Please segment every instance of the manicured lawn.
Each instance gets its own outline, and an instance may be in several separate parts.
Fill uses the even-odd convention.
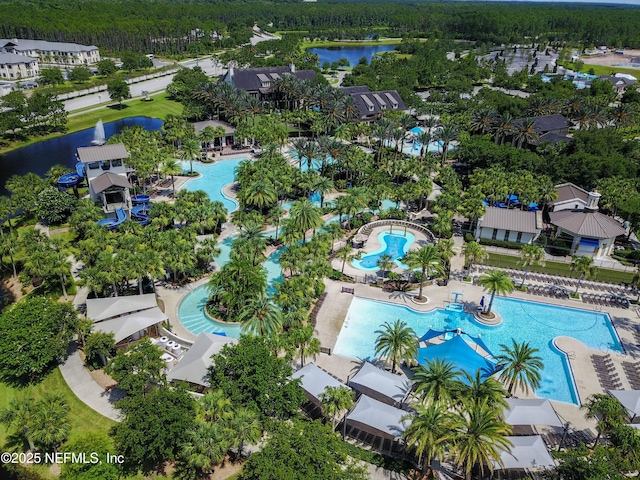
[[[69,418],[71,426],[69,440],[73,440],[88,432],[101,432],[108,434],[109,429],[117,423],[103,416],[86,406],[70,389],[62,377],[60,370],[57,368],[40,383],[24,388],[12,388],[0,382],[0,410],[6,408],[11,400],[16,397],[22,398],[30,396],[36,400],[41,399],[45,392],[62,395],[70,407],[70,413]],[[0,444],[4,445],[7,435],[6,428],[0,428]]]
[[[181,104],[167,98],[165,92],[150,96],[154,101],[145,101],[141,99],[134,99],[123,102],[124,108],[119,109],[116,103],[111,107],[111,101],[106,102],[100,107],[90,107],[84,112],[77,114],[69,115],[66,133],[71,133],[93,127],[100,118],[106,123],[124,118],[139,116],[154,117],[163,119],[169,114],[181,114],[183,108]],[[48,139],[58,137],[64,135],[64,133],[56,133],[45,136],[31,138],[23,142],[16,142],[11,144],[0,150],[0,154],[36,143]]]
[[[518,264],[520,257],[513,256],[488,252],[488,257],[483,263],[486,265],[502,268],[507,268],[524,270],[522,266]],[[633,272],[625,272],[601,268],[598,271],[595,280],[606,282],[619,283],[629,283],[634,276]],[[532,267],[530,271],[541,273],[571,277],[575,278],[575,274],[570,269],[570,264],[564,263],[547,261],[544,267]]]
[[[633,75],[634,77],[639,78],[640,76],[640,69],[636,69],[620,67],[610,66],[594,65],[585,63],[581,70],[582,73],[588,73],[592,68],[595,75],[609,75],[613,72],[614,73],[621,73]],[[575,70],[574,64],[570,62],[564,62],[558,64],[570,69]],[[584,57],[584,61],[588,61],[588,57]]]

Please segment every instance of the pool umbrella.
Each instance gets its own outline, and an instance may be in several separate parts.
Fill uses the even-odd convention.
[[[409,130],[409,132],[414,134],[418,135],[424,132],[423,131],[420,127],[419,127],[417,126]]]
[[[608,393],[615,398],[619,400],[622,405],[629,411],[632,416],[632,421],[638,415],[640,415],[640,390],[608,390]]]
[[[456,335],[451,339],[440,344],[418,349],[417,359],[419,364],[424,364],[427,360],[432,361],[438,358],[443,359],[454,364],[457,369],[464,371],[473,376],[479,368],[482,373],[482,377],[485,378],[493,374],[495,370],[495,363],[490,358],[482,356],[460,335]],[[461,381],[467,382],[466,378]]]

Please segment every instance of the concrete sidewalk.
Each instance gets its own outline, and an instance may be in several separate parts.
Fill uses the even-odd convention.
[[[77,343],[74,341],[69,345],[67,358],[59,367],[63,377],[70,388],[73,392],[81,401],[94,410],[102,415],[115,421],[120,421],[120,415],[114,406],[114,402],[124,397],[124,392],[116,388],[108,392],[98,385],[86,369],[83,364],[77,348]]]

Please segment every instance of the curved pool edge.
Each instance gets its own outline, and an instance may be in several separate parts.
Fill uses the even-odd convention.
[[[366,258],[369,257],[381,254],[387,250],[388,246],[385,237],[388,235],[405,238],[407,241],[403,247],[403,253],[406,255],[409,251],[411,246],[416,243],[416,238],[414,234],[410,232],[406,232],[406,234],[411,235],[412,240],[404,234],[396,234],[392,231],[391,233],[385,229],[379,233],[378,232],[377,238],[381,246],[376,250],[371,252],[367,252],[359,259],[355,259],[350,262],[350,265],[354,268],[364,272],[375,272],[381,270],[377,266],[368,268],[360,266],[360,262]],[[407,270],[410,268],[396,258],[392,260],[396,266]]]
[[[565,338],[580,342],[584,347],[584,343],[579,340],[572,337],[562,336],[555,336],[550,343],[553,350],[560,354],[565,369],[568,373],[567,377],[571,379],[571,386],[575,395],[575,403],[562,402],[579,406],[582,405],[580,397],[580,394],[574,372],[570,360],[570,356],[571,352],[564,351],[557,343],[557,340]]]

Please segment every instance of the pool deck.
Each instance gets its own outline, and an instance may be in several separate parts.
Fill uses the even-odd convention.
[[[473,310],[482,296],[487,294],[482,288],[469,283],[453,280],[445,287],[433,285],[424,287],[424,294],[428,296],[429,302],[425,305],[415,304],[412,299],[418,291],[404,292],[386,292],[380,288],[362,284],[355,284],[326,280],[328,297],[318,313],[316,327],[322,346],[333,349],[352,300],[355,296],[402,305],[418,311],[426,312],[445,305],[453,301],[452,291],[462,293],[460,300]],[[576,301],[542,297],[538,298],[524,292],[514,291],[509,297],[587,310],[609,313],[626,353],[610,353],[624,389],[631,388],[622,368],[622,361],[633,362],[640,360],[640,348],[634,338],[634,332],[640,323],[635,317],[635,313],[629,310],[597,306]],[[606,353],[588,348],[579,341],[569,337],[557,337],[556,346],[567,353],[581,402],[594,393],[603,393],[589,355]],[[345,381],[354,374],[360,364],[359,360],[333,355],[322,354],[317,356],[314,362]],[[561,402],[551,401],[557,413],[575,429],[594,429],[595,422],[584,420],[584,413],[577,406]],[[514,394],[521,398],[532,398],[532,395],[517,390]],[[355,294],[341,293],[342,287],[353,288]]]

